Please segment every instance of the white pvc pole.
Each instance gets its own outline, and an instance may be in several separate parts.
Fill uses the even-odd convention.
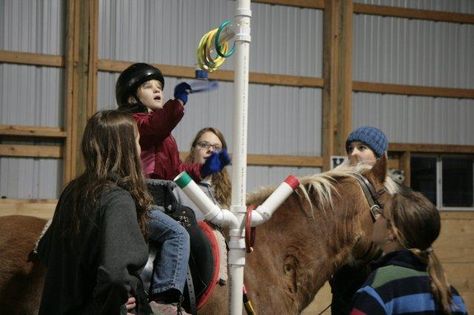
[[[251,225],[253,227],[257,226],[269,220],[278,207],[287,199],[300,184],[299,180],[294,176],[290,175],[282,182],[266,200],[252,212]]]
[[[230,229],[229,254],[228,258],[229,262],[230,276],[231,280],[230,285],[230,315],[241,315],[243,308],[243,288],[245,257],[244,221],[246,210],[246,186],[247,164],[247,135],[248,113],[248,91],[249,69],[250,24],[251,13],[250,4],[250,0],[238,0],[237,3],[234,24],[235,35],[234,39],[236,48],[235,55],[234,95],[235,99],[234,109],[233,142],[232,185],[232,201],[231,210],[236,216],[240,226],[237,228]]]
[[[223,227],[229,226],[234,228],[238,226],[237,220],[234,214],[228,210],[224,209],[220,209],[198,186],[191,178],[185,170],[174,179],[175,183],[179,186],[191,201],[194,202],[204,215],[204,219],[217,225]]]

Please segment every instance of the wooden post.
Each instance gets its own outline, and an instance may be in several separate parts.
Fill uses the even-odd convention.
[[[404,179],[404,184],[407,186],[411,186],[411,153],[410,151],[406,151],[401,154],[400,159],[400,169],[404,171],[405,181]]]
[[[97,64],[98,0],[87,1],[72,0],[67,2],[67,25],[66,36],[65,69],[66,77],[65,118],[64,125],[67,135],[65,143],[64,162],[64,183],[68,182],[79,174],[84,169],[80,145],[82,134],[87,120],[96,110],[97,72]]]
[[[325,0],[323,40],[323,77],[324,81],[323,96],[323,160],[323,170],[329,169],[331,155],[345,155],[345,139],[350,131],[352,116],[351,110],[352,88],[352,13],[353,8],[352,0]]]
[[[335,145],[334,152],[338,155],[346,155],[345,145],[345,141],[352,128],[352,44],[353,30],[352,23],[353,5],[352,1],[344,0],[340,2],[340,22],[339,37],[338,70],[337,111],[336,132],[334,144]]]

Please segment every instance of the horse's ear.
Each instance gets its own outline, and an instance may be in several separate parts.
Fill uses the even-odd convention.
[[[381,158],[377,160],[377,161],[372,168],[370,172],[375,178],[377,180],[382,183],[384,182],[386,177],[387,171],[387,156],[385,153]]]

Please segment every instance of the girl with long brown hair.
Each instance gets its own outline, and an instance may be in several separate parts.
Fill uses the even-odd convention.
[[[151,310],[148,304],[141,280],[139,275],[146,262],[148,255],[148,248],[145,241],[148,212],[151,200],[146,188],[140,161],[139,135],[135,121],[127,114],[116,111],[103,111],[95,114],[88,120],[82,140],[82,152],[85,162],[85,171],[78,177],[69,183],[62,193],[55,211],[51,225],[39,242],[38,255],[47,268],[46,276],[39,314],[121,314],[134,308],[135,314],[150,314]]]
[[[425,197],[420,193],[411,191],[407,188],[394,195],[381,213],[377,215],[372,238],[374,242],[382,248],[384,255],[374,265],[375,269],[370,275],[366,282],[356,293],[351,314],[357,315],[370,314],[467,314],[465,304],[456,290],[449,285],[443,268],[435,253],[432,245],[439,235],[441,226],[440,215],[435,206]]]

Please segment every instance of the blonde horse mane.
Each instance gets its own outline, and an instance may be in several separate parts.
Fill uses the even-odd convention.
[[[314,210],[314,204],[308,195],[313,192],[317,195],[320,205],[326,208],[332,208],[333,204],[332,196],[332,192],[334,192],[334,184],[338,178],[355,177],[355,174],[361,174],[371,167],[367,164],[360,163],[355,166],[351,166],[347,163],[343,163],[334,169],[326,172],[306,176],[299,178],[300,182],[299,188],[297,191],[298,194],[302,194],[311,206],[311,209]],[[270,186],[261,188],[257,191],[248,195],[247,198],[247,204],[260,205],[276,188]],[[398,191],[398,186],[388,175],[384,184],[388,192],[392,194]]]

